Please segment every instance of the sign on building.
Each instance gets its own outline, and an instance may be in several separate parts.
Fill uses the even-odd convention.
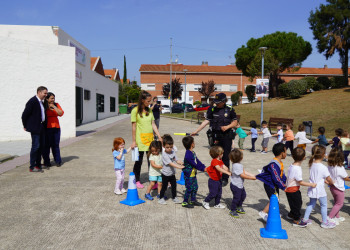
[[[81,64],[85,66],[86,62],[86,55],[85,50],[80,47],[70,40],[68,40],[68,45],[71,47],[75,47],[75,49],[76,61]]]

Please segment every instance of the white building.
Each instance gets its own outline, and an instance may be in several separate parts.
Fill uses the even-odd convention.
[[[29,134],[23,130],[21,116],[27,101],[36,94],[37,87],[43,85],[56,95],[56,100],[62,107],[65,113],[60,119],[61,131],[62,138],[75,137],[77,125],[117,115],[118,111],[118,84],[91,70],[90,65],[90,51],[80,43],[57,26],[34,26],[0,25],[0,110],[2,116],[0,126],[0,141],[31,139]]]

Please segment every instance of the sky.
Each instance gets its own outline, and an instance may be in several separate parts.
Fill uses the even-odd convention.
[[[128,79],[139,81],[140,76],[139,69],[142,64],[166,64],[170,62],[170,39],[172,38],[172,46],[173,61],[188,65],[199,65],[204,61],[208,61],[209,65],[226,65],[235,62],[235,52],[251,38],[258,38],[277,31],[294,32],[312,44],[313,49],[312,54],[303,62],[302,67],[319,67],[340,68],[339,57],[336,53],[329,61],[317,51],[316,44],[309,26],[308,19],[310,12],[326,2],[325,0],[296,0],[292,1],[274,0],[191,0],[100,0],[96,1],[86,0],[12,0],[3,2],[0,11],[0,24],[58,26],[90,50],[92,56],[101,56],[103,64],[105,69],[116,68],[120,69],[120,77],[123,78],[123,57],[126,56]]]

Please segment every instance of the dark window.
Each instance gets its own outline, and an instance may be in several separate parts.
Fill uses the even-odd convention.
[[[115,97],[110,97],[110,112],[115,112],[116,101]]]
[[[98,112],[104,112],[104,95],[98,94],[96,94],[96,100],[97,98],[96,102],[97,100],[97,106]]]
[[[91,93],[90,90],[88,90],[84,89],[84,100],[90,100],[91,96],[90,97]]]

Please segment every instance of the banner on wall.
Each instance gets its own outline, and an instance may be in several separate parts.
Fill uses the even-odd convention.
[[[268,97],[269,93],[269,79],[256,79],[256,97]]]
[[[81,82],[82,80],[82,72],[78,70],[75,71],[76,80],[77,82]]]
[[[69,40],[68,43],[68,44],[70,47],[74,47],[75,49],[76,61],[81,64],[85,66],[86,62],[86,54],[85,50],[80,47],[73,42]]]

